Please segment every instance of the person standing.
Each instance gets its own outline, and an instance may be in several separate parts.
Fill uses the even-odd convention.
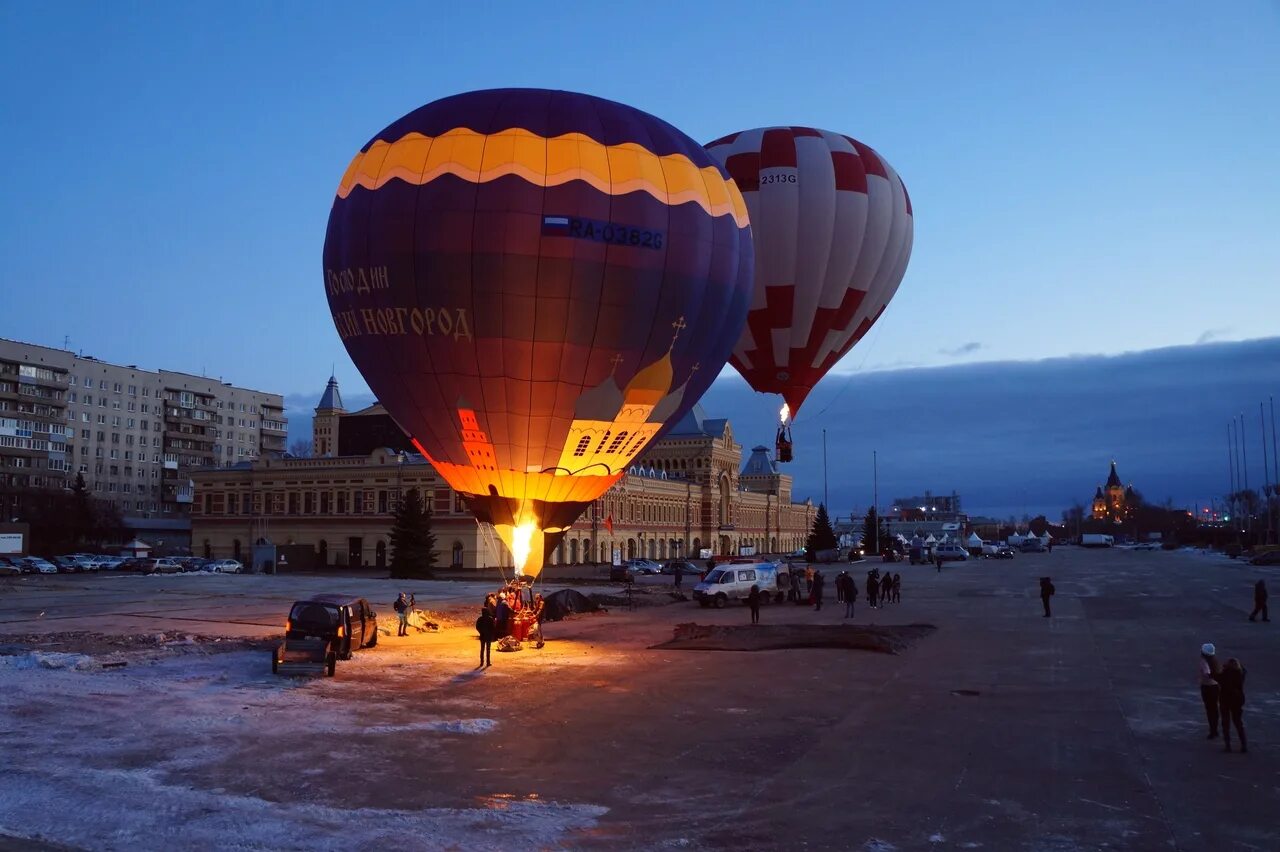
[[[1049,577],[1042,577],[1039,582],[1040,584],[1040,595],[1044,611],[1043,617],[1047,618],[1051,617],[1050,598],[1057,592]]]
[[[496,625],[493,613],[485,606],[481,611],[475,623],[480,643],[480,660],[477,668],[491,666],[491,649],[496,633]]]
[[[673,566],[674,582],[674,588],[678,589],[681,587],[683,572],[683,563],[679,561],[676,561]]]
[[[1201,696],[1210,730],[1207,739],[1215,739],[1218,735],[1220,700],[1220,689],[1217,678],[1221,673],[1221,668],[1216,656],[1216,647],[1211,643],[1205,643],[1201,648],[1199,667],[1199,680]]]
[[[844,602],[844,593],[845,587],[844,578],[848,576],[847,572],[842,570],[837,576],[834,582],[836,594],[836,599],[837,603]]]
[[[822,607],[824,584],[824,578],[820,571],[814,571],[812,595],[815,606],[815,611],[820,611]]]
[[[941,574],[943,560],[940,552],[935,549],[935,560],[937,573]]]
[[[760,600],[760,590],[758,585],[753,584],[747,596],[747,602],[751,612],[751,624],[759,624]]]
[[[800,603],[800,596],[799,585],[800,581],[798,572],[791,570],[789,574],[790,580],[789,600],[794,603]]]
[[[869,606],[873,609],[878,609],[879,579],[877,574],[874,570],[869,572],[866,584],[866,592]]]
[[[854,618],[854,613],[855,603],[858,594],[858,590],[856,584],[851,575],[847,575],[845,586],[845,599],[846,607],[845,618]]]
[[[900,602],[900,596],[901,580],[900,573],[894,573],[892,584],[892,600],[895,604]]]
[[[1243,708],[1245,700],[1244,683],[1247,672],[1236,658],[1230,658],[1225,664],[1216,679],[1219,685],[1222,728],[1224,743],[1224,751],[1231,752],[1231,730],[1233,723],[1239,738],[1241,753],[1247,753],[1247,742],[1242,718]]]
[[[1260,579],[1256,583],[1254,589],[1254,608],[1249,617],[1249,621],[1253,622],[1260,613],[1264,622],[1269,621],[1268,604],[1267,606],[1268,594],[1264,580]]]
[[[393,604],[393,609],[397,615],[398,621],[398,629],[397,636],[402,637],[407,636],[407,603],[405,594],[401,592]]]
[[[495,629],[494,634],[496,638],[501,638],[510,634],[510,626],[509,624],[512,611],[508,599],[506,592],[499,593],[497,606],[495,612]]]

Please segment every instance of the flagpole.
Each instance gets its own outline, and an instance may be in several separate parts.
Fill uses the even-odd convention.
[[[823,448],[824,470],[824,506],[827,506],[828,513],[830,513],[830,508],[828,504],[829,499],[828,494],[827,465],[827,431],[824,427],[823,432]]]

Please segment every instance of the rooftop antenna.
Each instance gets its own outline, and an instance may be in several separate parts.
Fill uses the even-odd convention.
[[[64,347],[63,345],[64,350],[70,351],[70,339],[69,335],[64,335]]]

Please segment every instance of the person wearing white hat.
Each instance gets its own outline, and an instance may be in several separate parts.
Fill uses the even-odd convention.
[[[1204,643],[1201,648],[1199,671],[1200,691],[1210,729],[1207,739],[1214,739],[1218,736],[1220,688],[1216,678],[1222,670],[1216,656],[1216,647],[1211,643]]]

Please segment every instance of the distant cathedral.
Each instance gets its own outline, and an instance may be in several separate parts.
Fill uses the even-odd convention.
[[[1109,475],[1105,485],[1097,488],[1092,504],[1092,516],[1094,520],[1106,520],[1119,524],[1128,518],[1133,508],[1134,498],[1132,485],[1124,486],[1118,475],[1115,461],[1112,461]]]

